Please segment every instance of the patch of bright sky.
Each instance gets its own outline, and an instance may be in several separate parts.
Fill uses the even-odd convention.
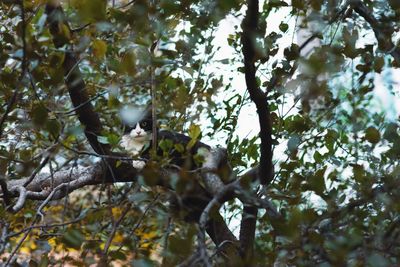
[[[387,118],[393,120],[400,114],[400,101],[399,92],[394,96],[390,89],[394,87],[400,83],[400,70],[396,69],[386,69],[380,74],[375,74],[375,81],[374,100],[372,104],[374,110],[384,112]],[[289,29],[279,40],[278,44],[281,49],[276,58],[282,58],[283,49],[289,46],[293,42],[297,42],[302,43],[302,41],[297,41],[297,38],[293,38],[295,34],[295,30],[296,18],[290,16],[291,7],[285,7],[274,11],[267,19],[267,34],[273,31],[280,33],[279,24],[283,21],[289,25]],[[236,52],[233,48],[229,46],[227,40],[229,35],[235,33],[235,25],[239,29],[243,17],[228,16],[227,18],[221,21],[214,35],[214,40],[213,44],[222,48],[216,52],[215,61],[231,58]],[[240,138],[250,138],[258,134],[259,130],[258,118],[254,103],[244,105],[239,115],[237,128],[235,132]],[[230,77],[234,92],[243,96],[246,91],[246,87],[244,75],[236,70],[239,65],[232,65],[229,70],[227,65],[222,65],[222,68],[218,68],[217,73],[222,73],[226,83]],[[361,37],[358,45],[360,46],[366,43],[376,43],[375,35],[371,32]],[[206,142],[219,144],[226,137],[223,133]],[[232,96],[223,92],[219,97],[226,99]],[[286,99],[290,103],[287,103],[287,107],[291,107],[293,101]],[[244,16],[245,8],[241,12]]]
[[[228,45],[228,38],[230,34],[235,34],[235,27],[240,30],[240,25],[242,21],[246,8],[245,6],[241,11],[243,15],[238,17],[230,16],[220,22],[214,36],[213,45],[222,47],[220,48],[215,55],[214,61],[218,61],[236,56],[236,51],[232,47]],[[270,15],[267,20],[267,34],[268,34],[274,31],[280,33],[279,26],[282,21],[288,23],[289,28],[286,34],[279,40],[278,44],[281,49],[277,56],[278,57],[282,57],[284,48],[289,47],[293,40],[293,34],[295,27],[295,17],[289,17],[291,7],[285,7],[274,11]],[[248,103],[243,106],[238,118],[238,124],[234,134],[236,134],[240,139],[247,138],[251,138],[259,133],[259,124],[255,106],[253,103]],[[223,75],[225,84],[231,79],[230,83],[232,84],[232,95],[228,94],[225,92],[221,92],[218,97],[225,100],[230,98],[234,94],[238,93],[242,96],[248,95],[246,93],[246,86],[244,74],[237,71],[237,68],[243,65],[242,61],[230,66],[226,65],[222,65],[216,70],[209,70]],[[221,141],[226,140],[226,133],[221,133],[211,139],[205,141],[214,145],[221,144]],[[257,73],[262,77],[263,73]],[[260,2],[260,7],[263,5]],[[242,57],[241,53],[239,56]]]
[[[399,92],[393,92],[400,82],[400,70],[392,69],[386,69],[380,74],[375,74],[375,88],[373,92],[374,96],[371,109],[380,112],[384,112],[386,117],[391,120],[395,120],[400,113],[400,101]],[[267,34],[273,31],[280,33],[279,26],[282,21],[289,25],[289,29],[279,41],[280,53],[278,53],[277,58],[283,58],[282,53],[284,48],[289,46],[293,42],[302,43],[306,39],[301,37],[301,33],[296,32],[296,19],[290,16],[291,7],[278,9],[267,18]],[[240,30],[240,24],[243,17],[228,16],[227,18],[221,21],[215,34],[214,45],[222,47],[215,56],[215,61],[231,58],[236,52],[233,48],[229,46],[227,41],[229,34],[235,34],[235,27]],[[259,133],[259,124],[255,106],[252,102],[243,106],[238,118],[238,124],[235,133],[241,139],[253,137]],[[237,65],[232,65],[230,69],[222,69],[228,66],[224,64],[216,73],[222,72],[226,83],[231,78],[231,83],[233,88],[233,92],[238,93],[243,96],[246,91],[245,79],[243,74],[237,71]],[[287,146],[287,142],[282,142],[279,146],[275,148],[274,155],[275,160],[283,159]],[[377,43],[374,34],[372,32],[360,38],[358,45],[362,46],[368,43]],[[316,195],[309,191],[309,197],[312,203],[321,208],[326,207],[325,202]],[[221,144],[221,141],[226,139],[226,134],[222,133],[205,141],[211,144],[216,145]],[[349,178],[352,174],[350,170],[343,170],[342,175]],[[337,82],[346,84],[345,75],[338,78]],[[286,110],[293,105],[293,98],[289,97]],[[229,99],[230,95],[222,94],[218,97]],[[293,38],[295,33],[299,39]],[[242,10],[243,15],[246,10]],[[349,74],[353,71],[349,69]],[[295,112],[296,108],[291,111]]]

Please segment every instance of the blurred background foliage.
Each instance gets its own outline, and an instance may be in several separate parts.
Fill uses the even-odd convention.
[[[267,91],[273,124],[275,178],[266,191],[286,219],[285,223],[277,223],[262,215],[258,220],[255,247],[254,264],[262,266],[346,266],[394,266],[399,264],[399,160],[400,155],[398,69],[399,64],[377,44],[372,27],[355,12],[342,14],[334,20],[345,1],[333,0],[282,1],[268,0],[260,3],[261,17],[257,39],[257,74],[261,88]],[[161,127],[188,134],[190,127],[200,127],[203,142],[226,147],[234,170],[240,173],[256,164],[259,157],[258,123],[255,110],[245,90],[240,39],[240,23],[247,5],[243,0],[198,1],[154,0],[119,1],[93,0],[70,0],[61,2],[71,27],[63,33],[73,44],[88,92],[104,126],[101,142],[109,143],[117,151],[121,131],[120,110],[127,105],[146,105],[150,100],[151,79],[150,66],[156,67],[155,77],[158,119]],[[24,2],[25,28],[22,22],[20,5],[7,1],[0,2],[0,113],[5,114],[7,105],[16,93],[17,101],[4,124],[0,144],[0,175],[13,179],[29,176],[45,158],[50,158],[43,170],[51,173],[65,167],[71,168],[92,164],[100,159],[87,154],[90,150],[65,87],[62,65],[65,50],[54,47],[46,22],[44,8],[45,0],[28,0]],[[107,246],[111,264],[130,262],[134,266],[175,265],[192,253],[196,230],[195,226],[170,216],[167,205],[168,195],[165,189],[145,186],[144,181],[141,186],[130,184],[85,188],[46,208],[42,227],[35,227],[21,246],[20,261],[27,260],[32,267],[66,263],[78,266],[96,264]],[[0,207],[0,224],[11,232],[3,252],[3,260],[14,249],[33,220],[38,204],[32,201],[18,214],[10,214]],[[394,43],[398,44],[400,7],[397,1],[362,1],[386,29],[392,29]],[[241,205],[232,200],[224,205],[223,214],[234,233],[238,233]],[[311,49],[300,51],[299,34],[303,30],[316,35]],[[27,72],[22,74],[23,34],[26,42]],[[158,54],[152,55],[149,49],[158,40]],[[232,24],[231,33],[220,29],[224,23]]]

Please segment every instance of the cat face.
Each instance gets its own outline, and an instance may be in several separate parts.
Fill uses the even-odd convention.
[[[152,120],[149,118],[144,118],[132,126],[126,126],[125,129],[124,135],[129,135],[134,141],[141,142],[147,141],[151,139],[152,127]]]

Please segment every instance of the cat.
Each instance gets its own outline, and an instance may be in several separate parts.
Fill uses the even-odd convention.
[[[188,170],[192,170],[201,166],[202,158],[206,157],[211,148],[207,145],[198,141],[196,141],[191,147],[187,147],[191,140],[191,138],[182,134],[164,130],[159,130],[157,129],[158,148],[156,149],[158,157],[163,158],[167,157],[170,166],[180,167]],[[151,147],[153,132],[153,122],[151,112],[151,108],[147,108],[142,116],[138,117],[136,121],[129,123],[124,123],[125,127],[123,135],[120,144],[133,158],[132,164],[135,169],[142,170],[146,164],[145,160],[149,160],[149,151]],[[139,156],[143,159],[141,160],[136,160]]]
[[[129,154],[131,157],[135,158],[139,157],[141,153],[149,147],[152,139],[152,119],[146,114],[143,118],[139,118],[140,120],[135,123],[131,124],[125,124],[124,131],[120,144]],[[142,160],[133,160],[132,163],[133,167],[140,170],[144,168],[146,162]]]

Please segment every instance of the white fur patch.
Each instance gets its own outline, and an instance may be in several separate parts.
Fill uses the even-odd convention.
[[[152,137],[152,135],[147,133],[146,131],[141,128],[139,124],[137,124],[134,130],[133,128],[130,133],[122,136],[122,140],[121,140],[120,144],[132,157],[136,157],[139,156],[144,147],[150,145],[150,141]],[[132,164],[134,168],[141,170],[146,165],[145,161],[137,160],[133,160]]]
[[[142,170],[144,167],[146,163],[144,162],[146,161],[134,160],[133,160],[132,164],[135,169]]]
[[[145,142],[135,140],[128,135],[124,135],[123,137],[122,135],[121,145],[130,155],[135,157],[139,155],[143,148],[148,142],[144,141]]]

